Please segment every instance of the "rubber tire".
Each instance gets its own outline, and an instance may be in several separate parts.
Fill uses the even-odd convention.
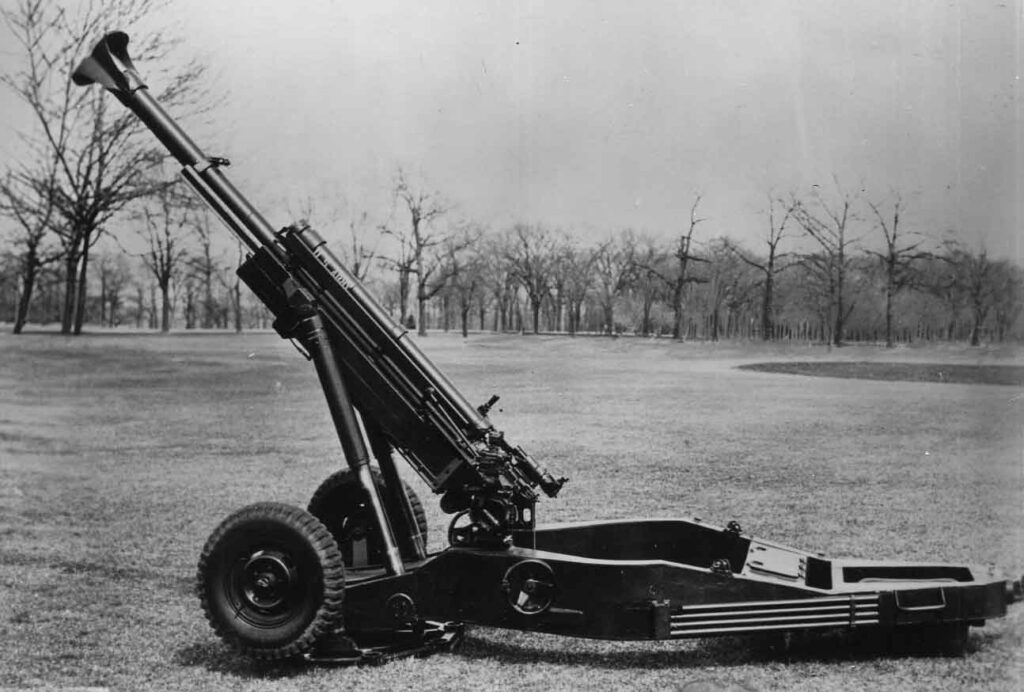
[[[315,491],[308,505],[308,512],[318,518],[335,538],[347,568],[353,568],[353,558],[351,546],[351,522],[353,507],[361,529],[367,532],[367,568],[384,566],[383,543],[369,507],[366,495],[355,473],[345,468],[329,476]],[[402,484],[409,499],[416,524],[423,541],[423,547],[426,548],[428,525],[422,502],[403,479]],[[385,484],[379,471],[371,469],[374,481],[383,499]],[[396,537],[401,546],[403,537]]]
[[[341,620],[345,581],[343,561],[335,540],[327,529],[313,516],[301,508],[280,503],[264,502],[247,506],[230,515],[213,531],[201,552],[197,573],[197,587],[203,610],[214,631],[226,642],[242,653],[259,660],[277,660],[298,656],[309,651],[321,637],[334,631]],[[263,612],[245,596],[242,582],[246,560],[261,551],[273,551],[294,567],[295,584],[287,590],[286,602],[272,613],[265,608]]]

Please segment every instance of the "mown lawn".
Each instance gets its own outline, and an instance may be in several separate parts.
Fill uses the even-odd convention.
[[[342,462],[312,367],[272,334],[159,336],[102,333],[69,340],[52,334],[2,335],[0,346],[0,688],[102,686],[120,689],[678,689],[703,680],[726,688],[806,690],[891,689],[1020,689],[1024,683],[1024,606],[972,633],[967,656],[958,659],[881,655],[842,636],[814,637],[780,653],[739,638],[651,644],[598,642],[475,628],[457,653],[363,669],[310,669],[294,666],[257,666],[225,649],[202,618],[193,590],[196,557],[210,530],[228,513],[249,502],[271,499],[304,505],[315,486]],[[1024,435],[1021,424],[1024,389],[1018,386],[821,378],[740,370],[735,366],[757,362],[872,361],[996,366],[1024,364],[1018,352],[948,348],[884,350],[675,344],[665,341],[432,335],[419,343],[474,403],[502,394],[491,419],[553,471],[572,478],[560,497],[539,506],[541,522],[652,516],[700,516],[718,525],[735,518],[751,533],[832,555],[975,563],[1016,578],[1024,568]],[[432,545],[440,547],[447,524],[431,500]],[[426,500],[432,498],[417,478],[408,478]]]

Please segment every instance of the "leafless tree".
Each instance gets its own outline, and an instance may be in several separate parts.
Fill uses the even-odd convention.
[[[13,328],[15,334],[21,333],[27,319],[38,274],[45,267],[58,261],[61,256],[60,248],[52,243],[54,224],[59,221],[56,209],[54,191],[56,171],[55,160],[42,162],[34,161],[9,171],[0,183],[0,214],[11,218],[16,224],[14,243],[18,256],[18,297]],[[46,170],[32,171],[28,167],[42,164],[47,166]]]
[[[738,315],[745,310],[750,303],[756,284],[751,275],[751,269],[734,250],[731,242],[723,236],[709,243],[706,256],[709,261],[706,266],[704,298],[706,335],[713,341],[717,341],[724,334],[727,339],[736,334]],[[724,307],[726,313],[724,326],[722,322],[722,311]]]
[[[447,240],[444,245],[446,272],[448,276],[448,289],[455,299],[460,319],[460,327],[463,338],[468,336],[469,314],[484,288],[484,259],[479,250],[480,240],[483,234],[482,230],[474,226],[465,226],[459,235]]]
[[[195,278],[201,302],[202,317],[199,323],[202,328],[207,329],[212,328],[216,322],[218,305],[214,295],[214,284],[219,262],[213,251],[215,225],[211,223],[210,212],[203,206],[192,217],[192,224],[198,243],[198,252],[192,253],[188,259],[190,275]]]
[[[691,273],[692,263],[707,263],[706,259],[696,254],[693,237],[696,227],[707,219],[697,216],[697,210],[702,198],[698,193],[691,205],[687,230],[681,233],[672,250],[673,261],[667,265],[658,264],[642,265],[641,269],[660,278],[667,286],[673,312],[673,338],[680,341],[684,336],[683,327],[684,295],[687,285],[694,283],[701,283],[706,280]]]
[[[137,217],[141,224],[139,231],[147,246],[141,257],[145,265],[151,272],[161,295],[160,331],[167,333],[170,329],[172,313],[171,289],[173,283],[181,278],[188,252],[187,241],[194,227],[195,205],[193,198],[185,197],[179,184],[158,189],[153,198],[142,205]]]
[[[645,236],[638,239],[634,257],[634,267],[633,290],[641,306],[640,323],[639,327],[641,335],[648,336],[652,331],[652,311],[655,304],[665,296],[665,281],[660,277],[669,275],[668,263],[670,259],[669,255],[662,250],[654,239]]]
[[[120,312],[123,301],[122,292],[131,279],[132,273],[128,257],[123,253],[106,253],[100,257],[98,269],[100,284],[100,323],[110,327],[117,326],[120,322]]]
[[[539,322],[540,310],[544,300],[549,295],[551,267],[555,253],[556,242],[549,230],[539,225],[516,224],[512,229],[510,246],[506,249],[506,258],[518,283],[525,290],[531,309],[533,334],[539,333]]]
[[[882,212],[881,205],[868,201],[868,205],[872,209],[885,242],[884,252],[868,249],[868,253],[877,258],[884,270],[886,282],[885,293],[885,331],[886,347],[890,348],[894,346],[893,328],[894,316],[894,301],[898,293],[915,285],[919,280],[917,266],[920,260],[929,257],[930,253],[919,249],[924,242],[923,238],[907,243],[904,237],[904,231],[900,228],[902,200],[898,194],[893,198],[891,218]]]
[[[483,280],[487,290],[492,295],[494,305],[493,330],[500,333],[509,329],[509,310],[517,285],[512,263],[509,259],[512,246],[512,232],[505,232],[500,234],[487,236],[483,241],[481,247]]]
[[[245,260],[246,256],[242,243],[237,241],[237,262],[220,265],[216,277],[218,281],[226,291],[231,311],[233,328],[236,333],[241,333],[243,329],[243,309],[241,281],[237,274],[237,270]]]
[[[25,159],[8,164],[8,169],[30,189],[48,192],[54,207],[52,227],[61,240],[65,273],[65,300],[61,326],[64,333],[80,333],[84,317],[89,251],[103,233],[107,223],[132,201],[150,194],[165,183],[159,175],[159,164],[166,155],[134,115],[121,108],[110,108],[110,99],[102,89],[80,89],[72,86],[68,76],[103,31],[115,27],[125,29],[154,12],[155,0],[113,0],[109,2],[61,3],[50,0],[20,0],[0,12],[17,44],[23,62],[19,68],[0,76],[0,80],[34,115],[34,126],[22,133]],[[198,87],[204,70],[195,62],[171,74],[160,74],[160,81],[168,85],[157,98],[171,109],[185,104]],[[176,43],[166,32],[151,31],[138,49],[156,65],[166,59]]]
[[[368,212],[363,211],[355,218],[349,220],[348,227],[348,236],[343,256],[351,273],[361,282],[366,280],[369,271],[378,255],[379,237],[379,226],[374,224],[370,220]]]
[[[761,273],[762,279],[761,338],[766,341],[775,338],[775,287],[777,275],[794,265],[787,261],[788,253],[779,253],[779,245],[786,236],[786,224],[791,220],[793,211],[792,203],[776,200],[769,192],[768,199],[768,229],[764,239],[768,254],[763,260],[744,251],[731,241],[727,244],[741,260]],[[781,218],[777,218],[776,205],[778,205]]]
[[[630,230],[626,230],[600,244],[595,252],[593,267],[597,299],[601,307],[605,332],[610,335],[615,334],[615,324],[614,311],[615,301],[630,287],[637,272],[636,255],[636,235]]]
[[[980,346],[981,330],[990,313],[995,307],[1001,296],[1001,291],[1004,287],[1001,278],[1003,271],[999,263],[990,259],[984,247],[976,252],[955,241],[948,241],[945,245],[945,252],[940,258],[949,266],[948,280],[952,288],[961,294],[971,315],[970,345]]]
[[[830,202],[824,199],[818,186],[814,186],[809,204],[795,198],[790,199],[793,217],[819,248],[818,252],[805,254],[799,262],[818,280],[827,293],[832,326],[831,333],[832,343],[836,346],[843,345],[845,336],[844,329],[845,323],[853,309],[853,302],[847,300],[847,274],[850,268],[850,248],[857,240],[851,237],[849,226],[854,217],[853,208],[857,195],[844,191],[834,177],[838,200]]]
[[[581,247],[575,242],[563,251],[564,259],[563,263],[565,278],[564,284],[568,311],[568,330],[571,335],[575,335],[579,331],[582,321],[583,306],[594,284],[594,275],[593,268],[597,258],[596,248]]]
[[[410,291],[410,280],[415,277],[417,309],[417,324],[419,336],[426,336],[425,319],[427,302],[444,287],[444,278],[439,271],[443,255],[430,251],[444,243],[445,236],[439,235],[433,227],[434,222],[449,211],[448,205],[442,201],[438,192],[427,192],[423,184],[411,181],[403,169],[399,168],[396,173],[393,192],[396,201],[408,215],[410,226],[385,224],[382,228],[383,232],[395,238],[399,246],[396,257],[385,258],[385,262],[398,272],[400,289],[401,321],[405,323],[407,298]]]
[[[996,340],[1002,342],[1009,335],[1010,331],[1024,310],[1024,271],[1020,267],[1004,261],[1000,263],[995,277],[997,282],[993,312]]]

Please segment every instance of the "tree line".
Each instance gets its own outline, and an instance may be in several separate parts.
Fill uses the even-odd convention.
[[[425,335],[428,329],[624,334],[718,341],[722,339],[800,340],[840,345],[853,340],[888,344],[922,340],[1002,341],[1023,336],[1024,274],[1019,266],[952,238],[908,231],[908,207],[898,193],[873,198],[839,184],[766,196],[760,238],[754,245],[740,244],[702,215],[703,197],[694,194],[679,228],[656,235],[624,228],[597,239],[538,223],[517,223],[500,229],[460,217],[440,193],[398,168],[392,183],[390,208],[375,210],[385,221],[374,223],[370,210],[359,213],[338,229],[321,229],[339,255],[399,321]],[[0,11],[24,58],[21,69],[0,75],[0,82],[22,101],[34,120],[21,134],[25,154],[6,163],[0,183],[0,216],[7,221],[0,258],[0,317],[19,333],[29,321],[59,323],[64,334],[80,334],[84,324],[162,329],[267,327],[271,317],[242,290],[234,272],[244,255],[165,166],[167,156],[140,123],[99,89],[74,89],[66,77],[111,20],[128,29],[154,10],[153,0],[126,0],[61,7],[45,0],[23,0]],[[158,67],[153,82],[171,85],[156,96],[173,111],[199,112],[205,99],[203,65],[174,57],[178,42],[166,33],[149,31],[142,49]],[[303,215],[315,218],[315,205],[307,203]]]
[[[712,221],[700,216],[701,196],[696,194],[682,228],[669,240],[626,228],[598,240],[584,240],[571,232],[523,222],[498,230],[463,222],[447,233],[425,234],[420,230],[403,236],[410,275],[416,286],[415,317],[408,304],[410,291],[390,291],[385,280],[381,292],[386,308],[410,326],[467,330],[623,334],[717,341],[721,339],[800,340],[841,345],[852,340],[892,345],[919,340],[963,340],[973,344],[1019,340],[1023,334],[1024,270],[955,239],[905,231],[906,204],[896,193],[874,202],[861,191],[849,193],[835,180],[829,194],[816,187],[804,195],[766,196],[761,241],[748,247],[723,234],[702,231]],[[403,199],[411,230],[422,212]]]

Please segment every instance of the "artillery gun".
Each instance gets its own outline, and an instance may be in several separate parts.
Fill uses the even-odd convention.
[[[116,31],[104,37],[72,75],[77,85],[99,83],[139,117],[181,165],[184,178],[249,250],[237,274],[273,313],[276,332],[296,343],[315,366],[347,464],[316,490],[307,510],[273,502],[248,505],[221,522],[203,547],[198,568],[198,592],[208,621],[225,641],[257,660],[303,656],[314,661],[352,663],[445,649],[460,641],[463,623],[602,639],[651,640],[757,633],[859,628],[920,633],[955,647],[964,643],[969,627],[1006,614],[1008,604],[1021,599],[1021,582],[990,578],[970,566],[833,559],[747,535],[734,521],[721,528],[696,519],[629,520],[537,526],[535,510],[540,494],[556,498],[566,479],[556,478],[494,427],[487,414],[497,399],[471,406],[328,249],[322,237],[304,224],[275,230],[224,175],[227,160],[206,156],[152,97],[127,53],[128,35]],[[423,505],[397,474],[396,457],[405,460],[440,498],[441,509],[453,516],[446,549],[428,552]]]

